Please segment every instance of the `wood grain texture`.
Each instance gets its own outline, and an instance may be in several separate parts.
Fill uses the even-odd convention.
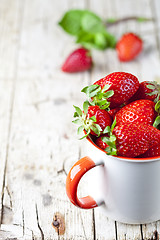
[[[158,30],[160,26],[159,0],[151,1],[147,0],[137,1],[123,1],[124,8],[120,0],[99,0],[84,0],[80,1],[72,0],[60,1],[46,0],[7,0],[0,2],[0,31],[1,35],[0,44],[0,127],[1,131],[0,142],[0,197],[0,239],[37,240],[62,239],[69,240],[74,239],[79,240],[83,239],[114,240],[141,240],[158,239],[160,228],[160,222],[144,225],[130,225],[119,223],[107,218],[99,209],[91,210],[82,210],[77,208],[70,203],[65,192],[66,175],[71,167],[77,160],[86,155],[87,149],[85,141],[79,141],[76,132],[76,127],[72,125],[73,105],[81,106],[85,96],[79,91],[85,86],[114,71],[126,71],[137,75],[141,81],[154,79],[160,76],[160,51],[159,47],[160,37]],[[113,17],[123,17],[134,15],[150,17],[156,17],[154,22],[142,23],[129,22],[110,27],[110,31],[118,38],[126,31],[133,31],[142,36],[145,43],[143,52],[135,61],[128,63],[119,63],[115,50],[99,51],[92,51],[95,64],[91,71],[77,74],[64,74],[59,68],[66,57],[76,46],[72,37],[66,35],[57,24],[64,12],[72,8],[88,8],[95,12],[105,19]],[[83,196],[87,193],[86,187],[88,178],[84,178],[79,188],[79,194]],[[57,228],[52,226],[53,221]]]

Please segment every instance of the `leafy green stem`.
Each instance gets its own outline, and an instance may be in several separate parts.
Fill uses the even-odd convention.
[[[141,22],[154,21],[154,18],[149,18],[134,16],[129,16],[131,17],[126,17],[118,19],[113,18],[107,19],[107,21],[103,23],[107,26],[105,27],[108,27],[119,24],[124,22],[133,21]]]

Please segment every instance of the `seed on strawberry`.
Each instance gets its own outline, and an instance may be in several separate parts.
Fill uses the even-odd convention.
[[[100,86],[103,92],[103,87],[104,89],[106,85],[110,85],[109,90],[113,90],[114,94],[106,100],[109,102],[110,102],[110,109],[115,108],[121,105],[127,101],[135,94],[139,87],[139,82],[136,76],[133,75],[129,73],[123,72],[114,72],[99,80],[94,83],[94,85]],[[93,97],[93,102],[95,98],[96,97]]]
[[[160,156],[160,145],[156,145],[152,147],[143,154],[139,156],[142,158],[144,158],[153,157]]]
[[[140,155],[144,153],[150,148],[155,145],[156,145],[160,144],[160,131],[152,126],[147,124],[139,123],[138,124],[134,123],[124,123],[126,124],[116,126],[113,130],[113,134],[116,136],[116,141],[117,155],[126,157],[130,157],[132,158]]]
[[[138,100],[133,102],[132,102],[129,104],[120,109],[115,115],[116,120],[117,124],[118,125],[126,123],[132,123],[136,122],[138,124],[140,123],[153,125],[154,122],[157,116],[157,112],[155,110],[155,104],[153,101],[147,100]]]
[[[125,33],[117,43],[116,45],[116,49],[118,56],[119,60],[122,61],[130,61],[132,60],[139,55],[142,50],[143,46],[143,42],[140,37],[133,33]]]
[[[89,106],[89,104],[87,100],[83,105],[83,111],[79,108],[75,106],[74,105],[76,112],[74,113],[74,117],[76,117],[76,118],[73,122],[80,125],[80,126],[78,129],[78,134],[82,133],[85,130],[87,134],[83,137],[83,138],[89,135],[90,134],[98,136],[99,136],[104,133],[103,132],[106,127],[111,125],[112,121],[112,117],[110,115],[106,110],[98,108],[100,107],[98,106]]]
[[[64,63],[61,69],[62,69],[62,71],[70,73],[84,71],[90,69],[92,65],[92,59],[91,54],[89,50],[84,48],[78,48],[70,54]]]
[[[159,84],[155,81],[144,81],[140,83],[139,88],[132,98],[129,100],[132,101],[140,99],[145,99],[150,100],[156,102],[158,102],[160,99],[160,84]]]

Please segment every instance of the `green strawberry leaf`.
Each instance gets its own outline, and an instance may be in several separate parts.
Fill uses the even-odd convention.
[[[154,127],[158,129],[158,127],[160,123],[160,116],[157,116],[153,124]]]
[[[155,111],[159,113],[160,113],[160,100],[156,103],[155,107]]]
[[[108,126],[104,129],[103,134],[110,133],[110,130],[111,132],[110,126]]]
[[[86,10],[81,21],[81,25],[83,30],[86,32],[90,33],[94,33],[101,32],[105,30],[104,26],[100,17],[99,17],[94,13],[90,11],[88,11]]]
[[[73,35],[77,36],[80,32],[82,28],[81,25],[82,18],[84,14],[84,11],[82,10],[69,10],[69,11],[65,13],[65,14],[60,21],[59,24],[63,29],[63,30],[72,35]]]
[[[93,120],[91,121],[96,122],[96,118],[97,117],[93,116],[88,119]]]
[[[111,126],[111,132],[112,132],[116,125],[116,118],[115,118]]]
[[[147,88],[153,90],[155,89],[155,86],[151,84],[149,84],[148,83]]]
[[[96,48],[101,49],[99,50],[103,50],[107,48],[108,46],[109,48],[108,42],[104,33],[102,32],[98,32],[100,33],[96,33],[94,37],[94,41]]]
[[[77,128],[79,129],[77,131],[78,135],[82,134],[84,129],[84,128],[85,127],[81,126]]]
[[[83,104],[83,109],[85,114],[87,114],[89,105],[90,105],[88,101],[85,101]]]
[[[79,107],[75,106],[74,107],[76,111],[76,115],[81,116],[82,116],[82,111]]]

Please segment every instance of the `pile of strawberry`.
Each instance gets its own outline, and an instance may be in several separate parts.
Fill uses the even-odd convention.
[[[142,158],[160,156],[160,85],[154,81],[146,81],[139,83],[137,77],[129,73],[123,72],[114,72],[99,80],[93,84],[82,89],[82,91],[87,95],[88,99],[83,104],[83,111],[78,107],[74,106],[76,110],[74,114],[75,119],[73,122],[80,125],[78,128],[78,135],[85,131],[85,135],[81,139],[87,136],[91,138],[98,147],[104,150],[107,154],[111,155],[135,158],[135,157]]]

